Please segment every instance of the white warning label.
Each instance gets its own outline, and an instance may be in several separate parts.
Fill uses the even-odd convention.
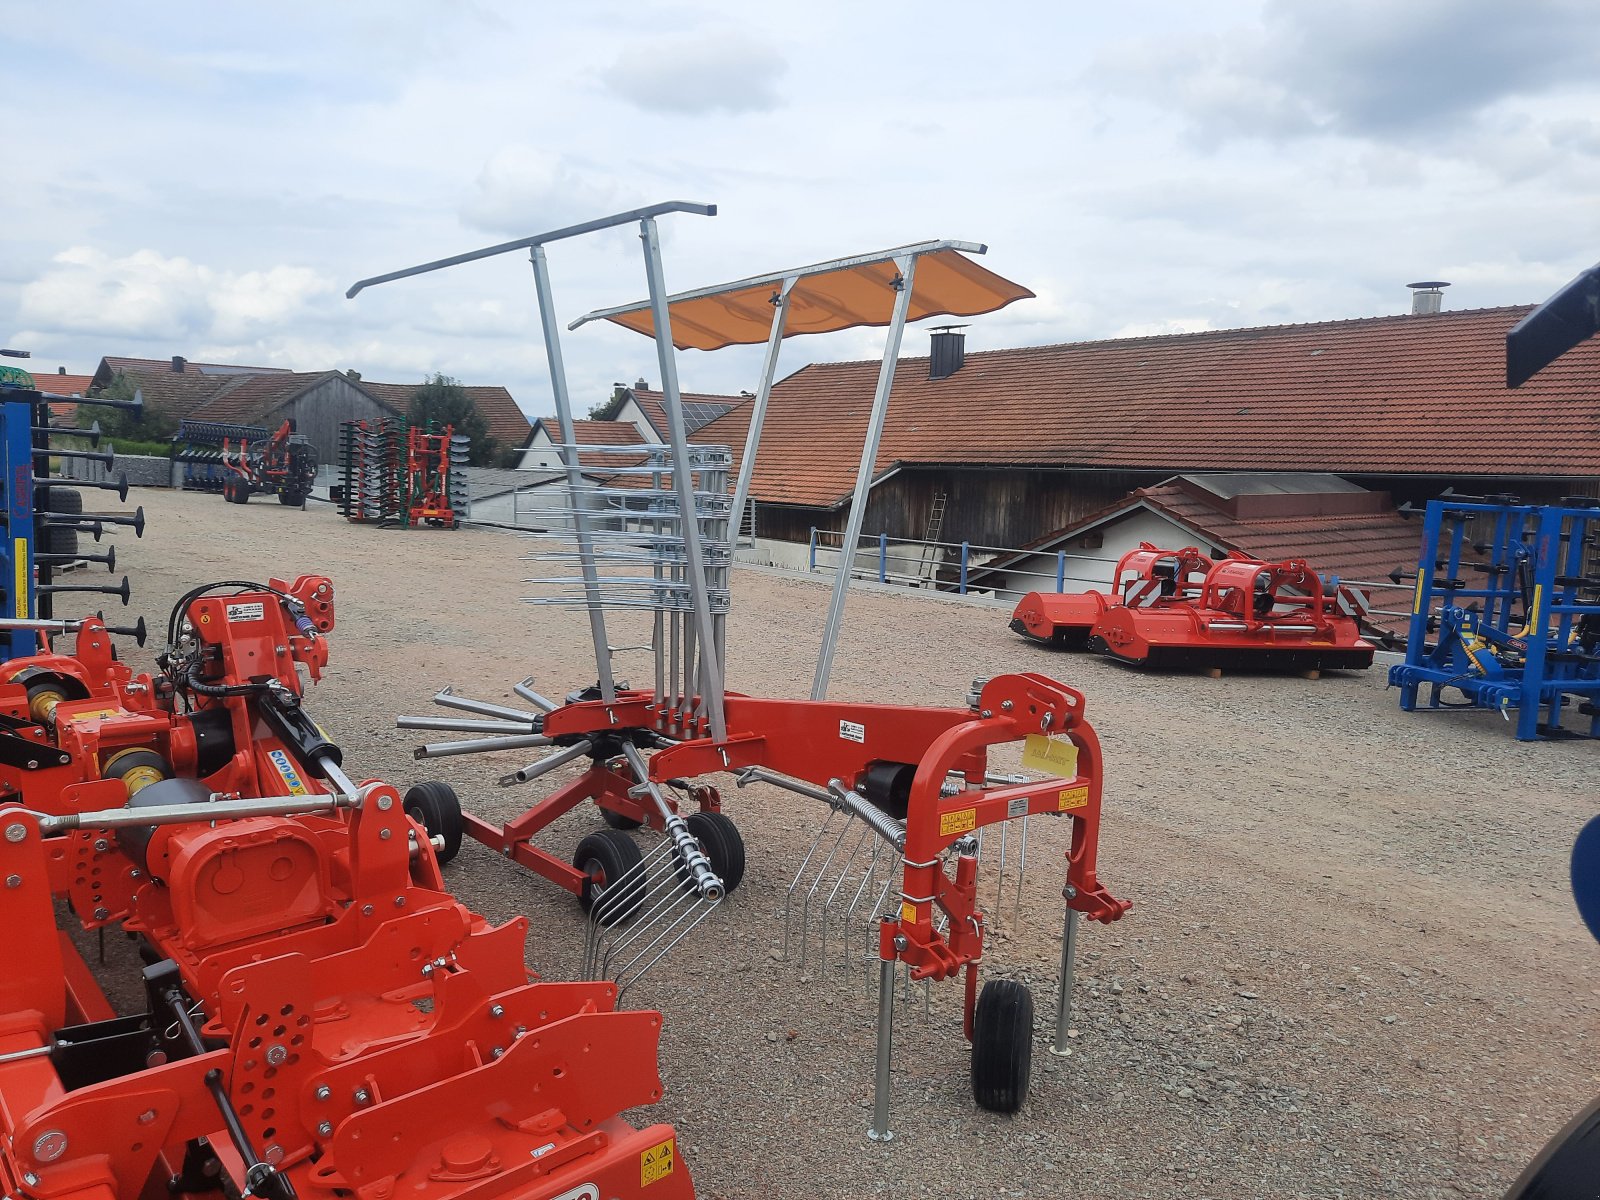
[[[258,621],[264,618],[264,602],[230,603],[225,607],[226,619],[229,623],[238,622]]]
[[[865,740],[865,728],[864,724],[846,720],[841,720],[839,724],[839,735],[841,739],[863,744]]]

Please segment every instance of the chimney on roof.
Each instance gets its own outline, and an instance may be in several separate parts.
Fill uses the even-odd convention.
[[[183,373],[185,369],[186,361],[183,356],[174,355],[171,359],[171,371],[174,373]]]
[[[1451,285],[1447,282],[1439,281],[1422,281],[1405,285],[1412,291],[1412,304],[1411,315],[1437,315],[1442,309],[1442,289]]]
[[[949,325],[932,328],[930,339],[929,378],[934,380],[949,377],[958,371],[964,363],[964,351],[965,334],[959,331],[966,329],[966,325]]]
[[[647,381],[641,377],[634,383],[634,390],[639,391],[649,391],[649,385]]]
[[[60,366],[58,369],[58,375],[64,375],[67,373],[64,366]]]
[[[360,372],[353,369],[347,369],[345,373],[348,379],[354,382],[359,382],[362,377]]]

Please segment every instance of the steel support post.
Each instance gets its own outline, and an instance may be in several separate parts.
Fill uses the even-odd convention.
[[[795,275],[782,280],[778,291],[772,299],[774,313],[765,355],[761,379],[752,406],[750,422],[735,489],[731,516],[735,540],[743,527],[743,514],[748,497],[759,440],[771,392],[787,319],[789,295],[798,279]]]
[[[1067,908],[1064,922],[1054,1039],[1050,1049],[1052,1054],[1065,1057],[1071,1054],[1068,1037],[1071,1008],[1071,998],[1080,915],[1076,909]]]
[[[565,465],[572,510],[575,538],[577,542],[601,695],[606,702],[614,702],[616,697],[592,536],[582,496],[583,479],[576,447],[570,400],[550,284],[548,264],[543,244],[530,248],[530,259],[534,275],[540,318],[562,443],[561,454]]]
[[[872,1123],[868,1131],[868,1138],[879,1141],[892,1141],[893,1134],[889,1127],[891,1084],[893,1016],[897,953],[895,944],[898,916],[884,915],[880,925],[880,965],[873,1112]]]
[[[900,275],[876,390],[841,552],[844,556],[835,579],[812,688],[811,700],[825,699],[852,571],[855,549],[859,541],[871,482],[914,284],[916,256],[896,256],[894,263]]]
[[[646,217],[640,223],[654,333],[661,376],[664,407],[667,414],[674,480],[680,515],[694,623],[700,653],[699,696],[710,723],[713,740],[724,742],[727,735],[723,705],[723,669],[717,657],[717,643],[711,615],[701,534],[673,346],[667,292],[664,279],[658,230],[653,219]]]

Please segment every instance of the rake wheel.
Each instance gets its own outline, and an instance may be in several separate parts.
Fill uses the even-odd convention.
[[[1013,980],[991,980],[984,985],[977,1003],[973,1026],[971,1075],[974,1098],[980,1107],[992,1112],[1013,1113],[1020,1109],[1027,1095],[1030,1081],[1033,1038],[1034,1008],[1031,993],[1025,985]]]
[[[618,830],[605,830],[589,834],[579,842],[572,862],[586,877],[578,897],[581,908],[587,914],[606,896],[604,910],[598,919],[601,925],[608,926],[631,919],[646,899],[643,874],[635,870],[643,860],[642,852],[627,834]],[[623,893],[617,897],[611,891],[624,876]]]
[[[746,866],[745,844],[735,824],[724,812],[700,811],[690,815],[685,821],[689,830],[701,844],[712,867],[722,881],[727,893],[731,894],[742,880]]]
[[[460,802],[454,790],[447,783],[432,781],[418,784],[408,790],[402,803],[405,813],[422,824],[430,837],[441,837],[445,845],[437,852],[438,863],[442,866],[450,862],[458,853],[462,842],[464,827]]]

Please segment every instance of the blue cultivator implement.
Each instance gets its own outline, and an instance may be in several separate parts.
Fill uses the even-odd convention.
[[[1587,736],[1600,737],[1600,581],[1593,567],[1593,549],[1600,538],[1600,506],[1542,505],[1446,498],[1428,503],[1406,661],[1390,669],[1389,684],[1401,688],[1401,708],[1415,710],[1420,690],[1427,687],[1427,708],[1470,707],[1517,713],[1517,737],[1525,741],[1562,732],[1562,713],[1570,702],[1588,717]],[[1474,544],[1468,539],[1470,525],[1492,525],[1492,537]],[[1438,635],[1430,645],[1426,639],[1435,621]],[[1446,699],[1447,689],[1465,698]]]

